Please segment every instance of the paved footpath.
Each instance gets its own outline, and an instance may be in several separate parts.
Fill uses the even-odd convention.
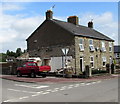
[[[34,83],[46,82],[53,83],[63,82],[61,83],[66,82],[87,82],[101,80],[111,79],[112,78],[119,77],[119,75],[117,74],[113,74],[111,75],[107,75],[95,76],[88,78],[69,78],[55,77],[49,77],[49,76],[45,78],[43,78],[39,76],[38,76],[35,78],[30,78],[25,76],[21,77],[16,77],[16,75],[0,75],[0,78],[10,80],[21,82]]]

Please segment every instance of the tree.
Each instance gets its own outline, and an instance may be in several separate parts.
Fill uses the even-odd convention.
[[[0,53],[0,62],[6,62],[7,55],[4,53]]]
[[[7,50],[6,55],[9,56],[10,56],[10,52],[11,51]]]
[[[8,56],[15,57],[15,55],[16,53],[12,51],[7,50],[6,55]]]
[[[21,48],[17,48],[15,57],[19,57],[22,53],[22,52]]]

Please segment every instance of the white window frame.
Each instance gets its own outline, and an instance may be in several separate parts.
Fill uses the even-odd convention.
[[[112,52],[112,42],[109,42],[109,52]]]
[[[105,42],[103,40],[101,43],[102,47],[102,51],[105,52],[106,52]]]
[[[116,53],[116,58],[120,58],[120,53]]]
[[[81,44],[79,41],[79,45],[80,51],[84,51],[84,44],[83,46],[84,42],[84,39],[78,39],[83,41],[82,42]]]
[[[93,40],[91,38],[89,41],[89,47],[90,51],[95,51],[94,45],[93,44]],[[92,41],[92,44],[90,44],[90,41]]]
[[[94,56],[90,56],[90,63],[91,68],[94,68]],[[91,66],[91,63],[93,63],[93,66]],[[92,57],[93,59],[92,61],[91,59]]]
[[[105,56],[103,57],[102,58],[102,63],[104,63],[105,61],[105,65],[102,64],[104,68],[105,67],[106,67],[106,61],[107,61]]]

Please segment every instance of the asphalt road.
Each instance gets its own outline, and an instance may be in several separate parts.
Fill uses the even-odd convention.
[[[2,79],[2,102],[118,102],[118,80],[117,78],[113,78],[113,79],[104,80],[89,82],[77,82],[59,83],[47,83],[41,82],[43,83],[32,83],[18,82]]]

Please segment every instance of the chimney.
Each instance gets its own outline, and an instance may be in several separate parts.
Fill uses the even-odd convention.
[[[89,28],[93,28],[93,22],[91,20],[89,23],[88,21],[88,26]]]
[[[68,17],[67,21],[70,23],[72,23],[76,25],[80,24],[79,23],[79,18],[76,16],[72,16]]]
[[[54,19],[53,18],[53,12],[51,10],[47,10],[46,15],[46,20]]]

